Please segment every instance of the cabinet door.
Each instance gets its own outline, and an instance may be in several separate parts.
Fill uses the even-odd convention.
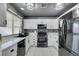
[[[8,48],[3,51],[2,50],[2,55],[5,56],[17,56],[17,44],[14,45]]]
[[[58,20],[56,19],[52,19],[48,21],[47,24],[47,29],[58,29]]]
[[[7,23],[6,27],[0,27],[0,33],[3,35],[1,36],[11,35],[12,33],[12,14],[11,13],[7,11],[6,17],[7,21]]]
[[[30,42],[30,46],[33,46],[34,34],[33,33],[29,33],[29,35],[30,39],[29,37]]]
[[[33,46],[37,46],[37,36],[36,32],[32,32],[34,33],[30,33],[30,45]]]
[[[29,37],[26,37],[25,45],[26,47],[26,54],[29,48]]]
[[[75,18],[79,17],[79,8],[78,8],[74,10],[73,9],[72,14],[73,18]]]
[[[0,3],[0,27],[6,27],[6,4],[4,3]]]
[[[56,46],[54,47],[58,48],[58,33],[48,33],[48,46]]]

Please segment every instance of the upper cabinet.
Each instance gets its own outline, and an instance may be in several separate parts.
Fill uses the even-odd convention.
[[[1,33],[3,37],[4,36],[15,34],[16,34],[20,33],[18,32],[22,30],[21,29],[22,22],[21,24],[22,20],[22,17],[16,12],[12,9],[10,9],[9,10],[8,5],[6,9],[6,6],[7,4],[3,3],[4,4],[0,3],[0,35]]]
[[[7,22],[6,19],[6,4],[4,3],[0,3],[0,27],[6,27]]]
[[[42,19],[36,18],[38,19],[24,19],[24,29],[37,29],[37,25],[40,24],[47,24],[47,29],[58,29],[58,20],[53,18],[51,19],[52,18],[46,19]]]
[[[13,15],[9,12],[7,10],[6,14],[6,18],[7,22],[6,27],[0,27],[0,32],[2,35],[3,36],[12,35],[12,28],[13,16],[12,18]]]
[[[77,8],[71,12],[73,12],[73,18],[79,17],[79,8]]]

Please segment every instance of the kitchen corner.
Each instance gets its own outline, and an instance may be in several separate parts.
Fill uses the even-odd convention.
[[[5,56],[8,55],[9,53],[10,55],[15,56],[17,55],[18,43],[19,42],[25,39],[25,41],[28,36],[25,37],[18,37],[17,35],[7,36],[6,37],[2,37],[2,44],[1,44],[2,55],[5,55]],[[7,53],[7,52],[4,51],[10,51],[10,52]],[[11,52],[11,51],[14,51],[14,52]],[[11,52],[11,53],[10,53]]]

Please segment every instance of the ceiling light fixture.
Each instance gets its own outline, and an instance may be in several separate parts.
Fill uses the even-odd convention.
[[[24,8],[19,8],[22,10],[24,10]]]
[[[35,8],[35,4],[33,3],[26,3],[26,6],[28,10],[33,10]]]
[[[34,3],[25,3],[25,5],[28,10],[32,10],[38,7],[38,4]]]
[[[55,6],[56,11],[57,10],[61,10],[63,7],[63,3],[57,3]]]

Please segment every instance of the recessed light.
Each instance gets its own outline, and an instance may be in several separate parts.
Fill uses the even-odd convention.
[[[61,10],[63,7],[63,3],[57,3],[55,6],[56,11],[57,10]]]
[[[24,8],[19,8],[22,10],[24,10]]]

